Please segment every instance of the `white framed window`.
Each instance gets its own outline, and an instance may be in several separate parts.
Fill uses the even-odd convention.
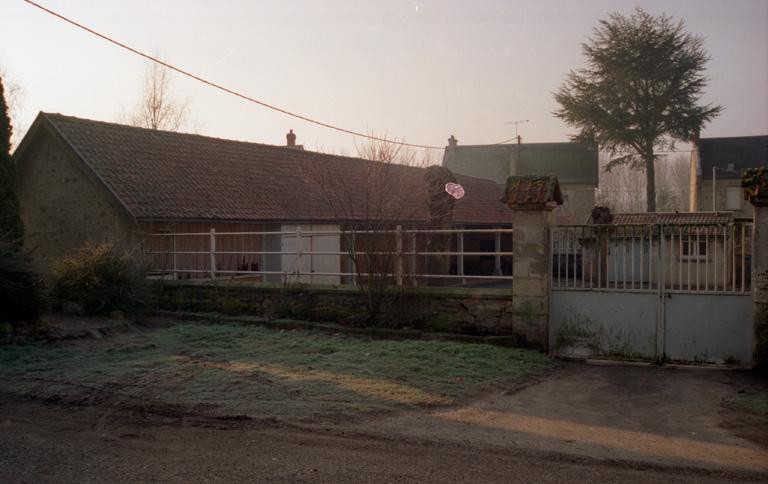
[[[682,255],[683,260],[706,260],[707,256],[707,250],[708,246],[706,237],[698,241],[694,240],[689,240],[691,241],[683,240]]]

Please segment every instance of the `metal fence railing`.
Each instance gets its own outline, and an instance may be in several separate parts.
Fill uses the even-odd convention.
[[[710,292],[747,293],[751,291],[752,223],[737,223],[725,225],[706,224],[684,225],[645,224],[641,225],[583,225],[559,226],[552,229],[552,288],[557,289],[608,289],[626,291],[655,291],[661,286],[668,292]]]
[[[353,285],[359,283],[361,278],[385,278],[391,285],[437,286],[452,285],[510,285],[512,278],[512,228],[479,228],[424,229],[397,227],[380,230],[302,230],[301,226],[293,230],[250,232],[225,232],[219,231],[179,233],[169,231],[147,234],[144,254],[150,268],[150,277],[167,279],[236,278],[267,282],[320,284],[325,285]]]

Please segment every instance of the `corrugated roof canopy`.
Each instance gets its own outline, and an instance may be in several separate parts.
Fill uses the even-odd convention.
[[[734,216],[733,212],[658,212],[654,213],[614,213],[612,223],[618,225],[645,224],[680,225],[717,224],[730,224],[734,222]]]
[[[383,219],[404,222],[425,222],[427,218],[425,169],[331,155],[283,147],[132,127],[42,112],[35,123],[46,121],[98,176],[137,219],[251,221],[353,221]],[[466,197],[455,202],[453,222],[465,224],[511,224],[511,210],[500,201],[504,189],[494,182],[463,176],[456,177],[466,190]]]

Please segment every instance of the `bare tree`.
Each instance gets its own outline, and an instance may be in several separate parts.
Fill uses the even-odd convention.
[[[127,116],[127,122],[133,126],[159,130],[177,131],[181,129],[187,124],[189,117],[189,102],[173,98],[171,86],[172,74],[168,69],[154,62],[146,65],[143,77],[143,86],[141,96],[134,108]]]
[[[596,197],[596,204],[600,206],[607,206],[614,212],[636,213],[645,211],[646,205],[646,195],[645,178],[637,173],[630,165],[617,166],[610,170],[604,169],[611,161],[607,156],[601,154],[600,163],[600,182]],[[686,211],[689,187],[688,183],[689,171],[689,160],[684,154],[661,157],[655,161],[656,202],[658,211]]]
[[[656,163],[657,193],[657,203],[659,211],[688,211],[688,195],[690,188],[689,184],[690,170],[690,162],[689,158],[683,154],[669,156],[663,154]]]
[[[313,180],[323,193],[326,203],[335,218],[344,222],[340,225],[342,249],[348,253],[348,272],[355,273],[355,283],[365,298],[368,324],[381,325],[385,306],[393,297],[403,296],[401,292],[390,290],[394,286],[403,285],[404,281],[401,275],[408,271],[401,253],[410,249],[415,234],[398,234],[396,227],[400,224],[416,221],[421,207],[413,204],[413,192],[424,191],[423,172],[412,169],[421,165],[414,150],[389,140],[385,135],[355,145],[360,160],[349,159],[348,163],[360,163],[348,172],[353,174],[348,180],[330,176],[321,162],[311,166],[308,171]]]
[[[357,152],[358,157],[368,160],[401,165],[412,166],[420,165],[417,161],[417,153],[411,148],[402,144],[398,144],[399,140],[395,139],[389,141],[387,133],[382,136],[378,136],[374,133],[370,133],[371,137],[366,139],[363,143],[359,144],[355,143],[355,147]]]
[[[17,146],[23,134],[26,130],[21,121],[21,114],[25,93],[23,88],[9,75],[5,66],[0,64],[0,77],[4,85],[4,92],[11,124],[13,128],[11,136],[11,151]]]

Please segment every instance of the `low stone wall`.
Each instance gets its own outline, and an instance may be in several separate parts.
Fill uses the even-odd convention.
[[[174,311],[215,312],[236,315],[254,315],[269,318],[289,318],[299,320],[336,323],[348,326],[366,326],[365,296],[358,290],[353,288],[313,288],[289,286],[269,286],[218,282],[196,283],[184,282],[166,283],[160,285],[160,309]],[[519,346],[546,350],[546,328],[533,324],[529,313],[515,314],[510,289],[442,289],[423,289],[417,292],[393,293],[384,299],[382,322],[379,326],[459,334],[514,336]]]

